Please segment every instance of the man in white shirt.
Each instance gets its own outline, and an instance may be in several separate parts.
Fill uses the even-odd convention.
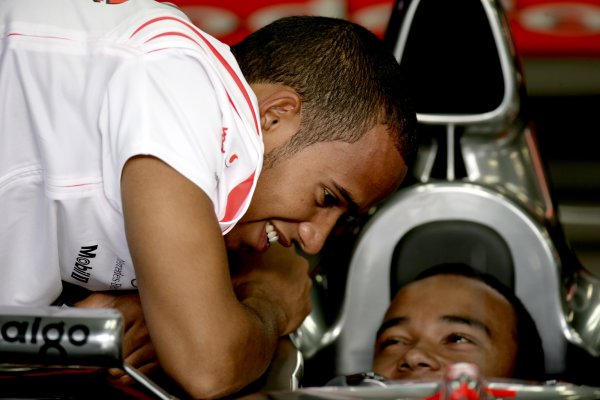
[[[373,34],[345,21],[315,17],[295,17],[273,23],[230,49],[192,25],[175,7],[147,0],[110,1],[4,0],[0,6],[2,37],[0,44],[0,262],[3,279],[0,284],[0,304],[50,305],[60,295],[63,281],[95,291],[138,289],[146,323],[162,367],[191,397],[219,397],[239,390],[266,371],[278,339],[296,329],[310,310],[310,282],[307,263],[294,253],[294,244],[311,254],[319,251],[335,223],[344,215],[365,211],[395,190],[403,179],[414,150],[414,114],[405,102],[397,63]],[[262,253],[264,264],[256,268],[244,268],[231,278],[226,251]]]

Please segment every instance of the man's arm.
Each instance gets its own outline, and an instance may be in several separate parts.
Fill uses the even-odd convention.
[[[282,306],[282,310],[290,312],[287,316],[287,325],[281,334],[286,335],[293,332],[299,327],[310,311],[310,294],[312,282],[309,276],[309,264],[307,259],[297,253],[294,247],[286,248],[275,242],[266,253],[259,254],[255,253],[244,253],[238,252],[230,258],[230,264],[232,284],[237,297],[242,302],[248,295],[248,291],[252,291],[258,287],[263,287],[267,290],[274,290],[282,295],[277,300]]]
[[[123,315],[124,327],[124,334],[122,346],[124,361],[138,369],[146,375],[150,375],[159,369],[159,365],[154,346],[149,336],[138,293],[134,292],[119,293],[118,291],[111,291],[107,292],[91,292],[89,296],[75,303],[74,306],[84,308],[114,308],[120,311]],[[121,369],[113,368],[109,370],[111,376],[123,384],[130,384],[135,381]]]
[[[198,398],[217,397],[236,392],[260,376],[266,369],[272,357],[278,338],[288,329],[290,317],[278,301],[279,293],[268,285],[248,283],[243,301],[238,301],[232,288],[224,243],[211,201],[203,191],[163,162],[151,157],[136,157],[126,163],[122,176],[122,194],[126,233],[136,271],[140,296],[148,328],[162,367],[189,394]]]

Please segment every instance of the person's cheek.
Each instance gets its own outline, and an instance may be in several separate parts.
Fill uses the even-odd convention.
[[[373,371],[389,379],[393,379],[393,373],[395,369],[395,365],[394,358],[380,354],[375,356],[373,366]]]

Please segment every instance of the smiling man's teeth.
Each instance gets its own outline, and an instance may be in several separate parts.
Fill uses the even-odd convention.
[[[267,222],[266,225],[266,231],[268,238],[269,244],[274,242],[278,241],[279,238],[273,226],[270,222]]]

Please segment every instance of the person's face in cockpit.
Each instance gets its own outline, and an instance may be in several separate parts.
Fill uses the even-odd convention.
[[[513,308],[507,299],[481,281],[458,275],[441,274],[413,282],[400,290],[389,307],[377,336],[374,359],[373,371],[389,379],[410,379],[415,380],[442,379],[446,368],[452,363],[467,362],[478,366],[484,377],[511,378],[514,370],[517,351],[516,317]]]

